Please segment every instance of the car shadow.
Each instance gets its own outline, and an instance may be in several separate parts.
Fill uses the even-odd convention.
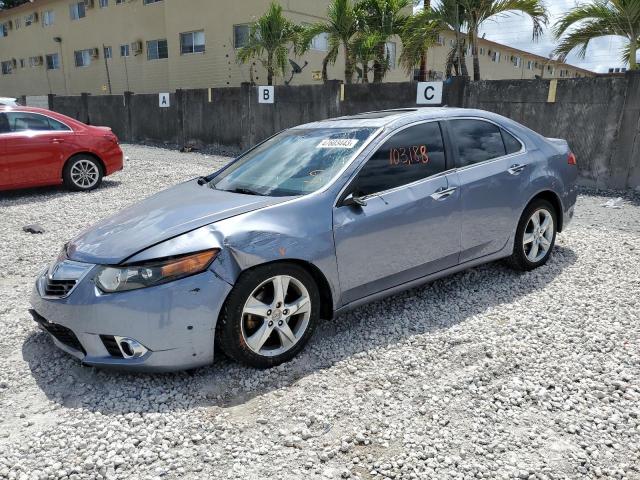
[[[33,203],[40,203],[45,200],[50,200],[65,196],[74,195],[91,195],[115,188],[121,185],[121,181],[109,178],[105,178],[100,186],[95,189],[88,192],[74,191],[67,190],[63,185],[55,186],[35,187],[31,188],[5,191],[0,191],[0,201],[17,201],[21,205]]]
[[[372,351],[455,326],[498,305],[509,304],[546,287],[566,268],[575,263],[577,256],[573,250],[557,245],[553,256],[546,265],[532,272],[515,272],[500,262],[479,266],[358,308],[331,320],[322,321],[307,347],[292,361],[268,370],[253,369],[236,363],[218,354],[213,365],[186,372],[159,374],[130,374],[81,366],[79,361],[56,348],[47,335],[41,332],[32,332],[23,344],[22,355],[39,387],[50,400],[68,408],[81,408],[106,414],[176,411],[205,406],[232,407],[244,404],[266,393],[293,385],[297,381],[352,357],[365,355]],[[458,312],[456,318],[441,313]],[[419,308],[428,300],[429,308]],[[411,309],[411,303],[418,303],[417,308]]]

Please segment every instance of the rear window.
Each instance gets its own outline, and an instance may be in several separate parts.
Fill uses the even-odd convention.
[[[507,154],[517,153],[521,150],[522,146],[520,142],[512,135],[503,129],[501,130]]]

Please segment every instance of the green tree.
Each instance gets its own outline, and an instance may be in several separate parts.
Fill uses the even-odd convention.
[[[346,83],[352,83],[353,78],[355,58],[352,49],[352,44],[355,35],[358,31],[358,23],[354,7],[351,0],[332,0],[328,7],[327,14],[327,21],[314,24],[306,28],[304,33],[303,40],[299,53],[302,53],[310,48],[311,39],[317,35],[325,33],[328,37],[328,52],[323,60],[322,77],[324,82],[328,79],[327,70],[328,63],[334,64],[337,58],[340,46],[344,47],[345,59],[344,74]]]
[[[590,41],[596,38],[606,36],[615,36],[624,37],[628,42],[621,52],[623,61],[628,62],[630,70],[638,69],[637,51],[640,46],[640,0],[595,0],[589,4],[579,5],[567,12],[554,26],[554,33],[560,42],[554,52],[564,59],[572,50],[577,50],[578,55],[584,58]]]
[[[392,37],[401,33],[402,29],[408,18],[407,10],[412,4],[411,0],[361,0],[355,5],[355,9],[359,30],[370,36],[375,36],[378,41],[375,50],[375,56],[373,60],[374,83],[380,83],[388,71],[389,63],[386,42]]]
[[[0,0],[0,10],[12,8],[28,2],[30,0]]]
[[[372,68],[369,67],[370,62],[374,62],[379,60],[379,45],[382,37],[378,34],[372,33],[359,33],[354,38],[352,42],[352,50],[356,66],[355,69],[362,80],[362,83],[369,83],[368,73]],[[359,63],[360,67],[357,66]]]
[[[288,63],[288,57],[290,49],[298,50],[301,39],[303,28],[284,17],[282,7],[273,1],[266,13],[257,20],[250,28],[248,43],[238,51],[238,60],[245,63],[257,58],[267,71],[267,77],[268,85],[273,85],[273,78],[279,75],[285,75]]]
[[[427,50],[437,42],[438,36],[443,29],[443,25],[440,19],[435,16],[433,10],[422,10],[409,17],[406,21],[400,33],[400,37],[402,42],[402,52],[399,59],[400,65],[404,67],[409,75],[413,75],[414,68],[420,64],[420,81],[427,80],[426,70],[424,73]]]
[[[537,40],[548,20],[547,12],[542,0],[459,0],[464,10],[469,39],[472,48],[474,80],[480,80],[479,50],[478,45],[479,31],[483,23],[488,20],[494,20],[505,16],[511,13],[519,13],[528,15],[533,20],[533,39]]]

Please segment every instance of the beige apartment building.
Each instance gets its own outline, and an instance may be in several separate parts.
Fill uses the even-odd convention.
[[[149,93],[191,88],[237,86],[243,82],[266,83],[266,74],[260,63],[240,64],[236,58],[237,49],[246,42],[250,23],[267,10],[271,0],[33,0],[23,5],[0,13],[0,96],[89,93],[94,94],[121,93],[125,91]],[[480,56],[482,79],[532,78],[542,74],[546,78],[586,76],[594,73],[570,65],[550,62],[545,58],[482,39]],[[327,50],[327,38],[321,35],[314,39],[311,50],[299,59],[292,54],[291,59],[305,68],[291,80],[293,85],[321,82],[320,69]],[[297,23],[314,23],[323,20],[329,0],[280,0],[286,16]],[[443,32],[439,42],[428,53],[428,67],[436,79],[444,76],[446,57],[454,38],[453,32]],[[413,79],[397,62],[402,49],[399,39],[387,43],[391,68],[384,81],[405,81]],[[342,53],[328,72],[331,79],[344,79],[344,58]],[[288,80],[288,76],[276,79],[278,84]],[[467,55],[468,69],[472,68],[471,56]]]

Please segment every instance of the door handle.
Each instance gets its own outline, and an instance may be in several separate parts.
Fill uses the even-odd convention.
[[[514,175],[516,175],[522,172],[526,167],[526,165],[518,164],[514,164],[507,170],[509,174]]]
[[[55,144],[62,143],[64,142],[64,139],[58,138],[53,138],[52,140],[51,138],[51,143],[57,143]]]
[[[442,200],[447,198],[453,194],[457,189],[457,187],[453,187],[447,188],[442,187],[442,188],[437,190],[437,191],[430,195],[434,200]]]

